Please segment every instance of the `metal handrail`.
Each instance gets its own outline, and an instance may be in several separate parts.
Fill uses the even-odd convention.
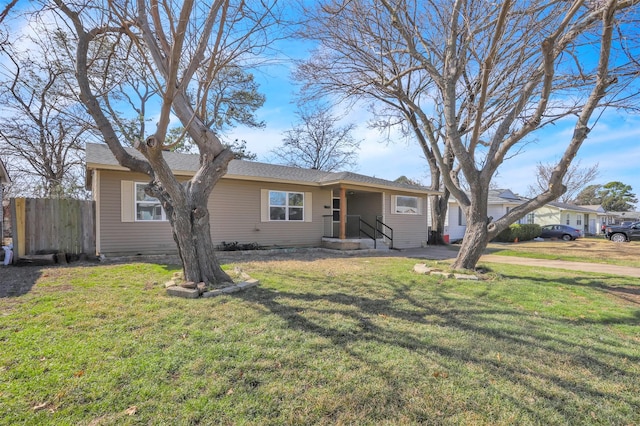
[[[390,240],[390,248],[393,249],[393,229],[377,218],[376,219],[376,230],[378,225],[380,225],[384,228],[388,229],[390,233],[390,235],[388,235],[384,232],[380,230],[378,230],[379,233]]]
[[[393,229],[387,225],[377,218],[376,219],[376,225],[375,227],[360,218],[359,219],[359,234],[362,235],[362,234],[374,240],[374,249],[377,249],[377,239],[378,235],[384,236],[390,240],[390,248],[393,249]],[[373,230],[373,236],[361,227],[364,225]],[[390,232],[390,235],[384,232],[387,228]],[[379,224],[383,230],[378,229]]]

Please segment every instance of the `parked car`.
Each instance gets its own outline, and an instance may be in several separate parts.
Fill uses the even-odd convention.
[[[570,241],[582,237],[581,231],[567,225],[555,224],[551,225],[546,225],[541,227],[541,231],[540,238],[557,238],[561,239],[565,241]]]
[[[607,227],[606,232],[607,238],[614,242],[624,242],[634,240],[640,240],[640,222],[635,222],[630,225],[626,226],[611,226]]]

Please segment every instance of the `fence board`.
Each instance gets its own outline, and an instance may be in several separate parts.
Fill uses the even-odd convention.
[[[95,255],[95,203],[90,201],[67,199],[36,199],[28,198],[23,200],[24,206],[24,219],[15,224],[14,235],[21,235],[25,245],[23,255],[31,255],[62,252],[73,254],[82,254]]]

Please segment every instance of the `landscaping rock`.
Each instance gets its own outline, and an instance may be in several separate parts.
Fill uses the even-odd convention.
[[[206,284],[204,282],[200,282],[197,284],[197,288],[200,294],[203,294],[205,292],[206,288]]]
[[[171,281],[167,281],[164,285],[166,289],[167,288],[171,287],[176,286],[176,282],[172,280],[169,280]]]
[[[259,283],[260,282],[256,279],[248,279],[236,285],[241,290],[243,290],[257,286]]]
[[[227,294],[238,292],[242,289],[235,285],[231,285],[233,286],[226,287],[222,289],[222,293]]]
[[[179,286],[173,286],[168,288],[167,289],[167,294],[174,296],[190,299],[199,298],[200,294],[199,290],[195,289],[190,289]]]
[[[197,284],[195,282],[191,281],[186,281],[188,282],[181,283],[180,286],[181,287],[189,289],[195,289],[197,288]]]
[[[475,275],[466,274],[462,274],[456,273],[457,274],[453,274],[455,279],[460,280],[479,280],[479,278]]]
[[[413,269],[414,271],[415,272],[421,274],[430,274],[433,269],[429,267],[426,266],[426,264],[415,264]]]
[[[207,298],[219,296],[223,294],[224,294],[222,290],[223,289],[215,289],[217,290],[213,290],[205,292],[202,295],[202,297]]]

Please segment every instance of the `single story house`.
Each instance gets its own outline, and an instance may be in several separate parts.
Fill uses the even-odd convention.
[[[372,234],[374,226],[388,235],[381,240],[395,248],[419,247],[426,245],[429,225],[428,196],[434,193],[420,186],[409,185],[349,172],[336,173],[239,160],[231,160],[227,173],[213,189],[208,205],[211,218],[211,233],[214,244],[225,242],[254,243],[268,247],[317,247],[358,237],[360,228]],[[169,224],[157,199],[148,197],[143,191],[149,177],[120,166],[106,144],[89,144],[86,147],[87,187],[91,189],[96,205],[96,245],[98,254],[110,255],[172,253],[176,251]],[[164,156],[177,177],[187,179],[198,170],[199,159],[197,155],[166,152]],[[132,148],[127,148],[131,154],[140,158],[141,154]]]
[[[551,202],[533,212],[535,215],[535,221],[533,222],[542,226],[554,224],[560,224],[567,225],[582,231],[583,235],[596,235],[600,233],[601,227],[606,219],[606,213],[601,206],[583,206],[558,202]]]
[[[522,217],[517,223],[524,224],[537,224],[541,226],[556,224],[565,224],[581,230],[584,235],[595,235],[599,233],[601,225],[605,222],[607,214],[601,206],[581,206],[557,202],[551,202]],[[489,190],[488,207],[488,216],[498,219],[506,214],[512,209],[528,200],[507,189]],[[445,231],[451,241],[459,240],[463,238],[466,227],[466,221],[461,208],[456,199],[452,198],[449,201],[449,209]]]
[[[5,207],[4,192],[4,186],[10,184],[11,181],[4,164],[0,158],[0,246],[3,245],[4,233],[4,217],[3,212]]]
[[[493,189],[489,190],[488,203],[488,216],[498,219],[503,216],[515,207],[527,200],[515,194],[508,189]],[[454,242],[462,239],[466,230],[466,219],[461,207],[455,198],[451,197],[449,200],[447,217],[445,220],[445,241],[449,241]],[[531,214],[521,220],[520,223],[535,223],[527,220],[533,220]]]

